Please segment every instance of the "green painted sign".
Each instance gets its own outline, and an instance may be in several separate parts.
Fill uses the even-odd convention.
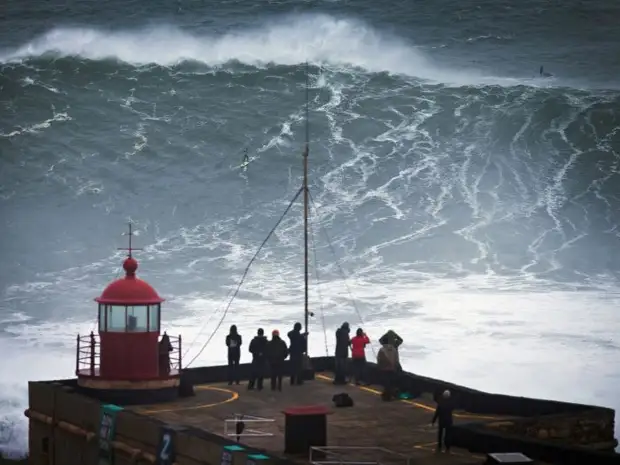
[[[101,408],[99,435],[99,456],[98,465],[114,465],[114,452],[109,443],[114,440],[115,435],[116,419],[118,412],[122,411],[124,408],[111,404],[103,404]]]

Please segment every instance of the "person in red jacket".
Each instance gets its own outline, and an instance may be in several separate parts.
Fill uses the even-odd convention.
[[[364,377],[366,364],[365,350],[365,346],[370,343],[368,336],[364,333],[362,329],[358,328],[356,332],[356,336],[351,339],[351,350],[353,369],[353,376],[356,385],[360,385]]]

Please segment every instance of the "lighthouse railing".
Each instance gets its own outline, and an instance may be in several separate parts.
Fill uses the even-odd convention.
[[[92,331],[89,335],[83,336],[77,336],[76,367],[76,375],[97,376],[99,372],[100,362],[100,342],[98,337]]]
[[[169,356],[170,366],[171,373],[180,373],[182,368],[182,342],[181,335],[177,336],[169,336],[170,341],[172,348]]]

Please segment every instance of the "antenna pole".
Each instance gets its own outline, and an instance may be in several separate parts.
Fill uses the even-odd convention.
[[[303,182],[304,204],[304,274],[305,282],[304,305],[304,330],[307,335],[308,331],[308,322],[309,318],[308,299],[309,270],[308,249],[308,202],[309,198],[308,183],[308,166],[309,144],[309,120],[308,116],[309,112],[309,70],[308,61],[306,61],[305,71],[306,75],[305,116],[305,147],[303,155]]]
[[[128,229],[129,229],[128,233],[124,233],[123,235],[128,235],[129,237],[129,247],[127,248],[118,248],[118,250],[124,250],[128,251],[128,258],[132,258],[132,252],[136,250],[142,250],[142,248],[136,248],[132,247],[132,240],[133,234],[134,236],[131,220],[128,224]]]

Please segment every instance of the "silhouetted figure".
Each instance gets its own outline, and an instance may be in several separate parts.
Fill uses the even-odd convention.
[[[351,339],[351,351],[353,370],[353,377],[357,386],[363,381],[365,373],[366,362],[365,349],[366,345],[370,343],[368,336],[364,333],[362,329],[358,328],[356,332],[356,336]]]
[[[158,349],[159,353],[159,376],[168,376],[170,373],[170,354],[173,350],[173,347],[170,341],[169,337],[165,331],[160,341]]]
[[[453,420],[453,410],[454,408],[450,391],[446,390],[438,401],[438,402],[432,421],[432,426],[438,419],[438,435],[436,452],[441,452],[444,445],[446,453],[450,451]]]
[[[238,334],[236,325],[231,325],[229,334],[226,337],[225,343],[228,349],[228,383],[230,386],[234,382],[239,385],[239,374],[240,350],[242,343],[242,338],[240,334]]]
[[[288,348],[285,342],[280,338],[278,329],[272,332],[272,339],[267,344],[267,353],[270,366],[271,380],[271,391],[277,390],[282,391],[283,364],[288,355]]]
[[[545,73],[543,65],[542,67],[541,65],[539,73],[541,77],[545,77],[546,78],[551,77],[554,75],[551,73],[546,72]]]
[[[394,386],[397,373],[400,367],[399,356],[398,351],[393,344],[394,339],[393,335],[388,335],[377,355],[377,364],[382,376],[384,390],[382,394],[382,399],[385,401],[391,401],[394,397]]]
[[[291,373],[290,380],[290,385],[299,385],[303,384],[302,374],[303,372],[303,356],[307,349],[307,340],[305,335],[301,333],[302,326],[301,323],[297,322],[292,330],[288,333],[289,342],[289,349]]]
[[[404,341],[399,335],[392,330],[388,330],[379,340],[379,343],[382,345],[389,343],[398,349],[399,347]],[[390,337],[391,339],[392,337],[391,342],[390,341]]]
[[[350,343],[349,332],[350,334],[350,328],[348,323],[344,322],[340,328],[336,331],[335,366],[335,371],[334,384],[341,385],[346,384],[347,364],[348,354]]]
[[[266,337],[264,336],[264,332],[262,328],[258,329],[257,335],[252,340],[249,346],[249,351],[252,355],[251,374],[247,389],[253,390],[255,386],[259,391],[263,389],[263,383],[265,366],[266,362],[267,346],[268,342]]]

